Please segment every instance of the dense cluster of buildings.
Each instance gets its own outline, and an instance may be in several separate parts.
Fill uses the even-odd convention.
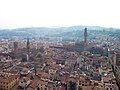
[[[87,39],[87,28],[85,28],[84,35],[84,41],[80,43],[60,43],[36,41],[30,41],[28,37],[26,41],[1,41],[0,46],[0,90],[119,90],[119,85],[120,76],[119,71],[120,73],[119,65],[117,65],[117,62],[119,62],[119,54],[111,51],[109,50],[108,46],[104,47],[106,49],[101,49],[103,50],[107,50],[107,55],[103,55],[98,53],[100,52],[94,53],[90,52],[89,49],[93,44],[89,43]],[[96,46],[100,45],[97,42]],[[115,79],[117,78],[118,80]]]

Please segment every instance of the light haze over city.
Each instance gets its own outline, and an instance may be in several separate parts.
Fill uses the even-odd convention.
[[[119,6],[120,1],[118,0],[0,0],[0,28],[12,28],[31,27],[52,27],[56,26],[61,27],[65,27],[77,25],[100,26],[107,27],[111,27],[120,28],[120,11],[119,13],[120,5]]]

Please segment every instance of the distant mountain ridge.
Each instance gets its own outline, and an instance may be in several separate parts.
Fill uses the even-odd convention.
[[[14,36],[81,36],[84,29],[86,27],[87,27],[89,32],[91,30],[100,31],[104,31],[102,30],[108,31],[113,30],[111,31],[119,30],[115,28],[108,28],[97,26],[84,26],[80,25],[80,26],[63,27],[49,27],[51,28],[47,27],[34,27],[24,28],[10,29],[0,29],[0,36],[5,36],[9,37]]]

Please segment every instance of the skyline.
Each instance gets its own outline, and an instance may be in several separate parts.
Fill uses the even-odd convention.
[[[12,29],[13,28],[32,27],[66,27],[79,25],[96,26],[109,27],[120,28],[120,24],[119,26],[120,21],[120,17],[119,8],[120,8],[119,3],[120,1],[118,0],[1,0],[0,3],[0,28],[8,28]]]

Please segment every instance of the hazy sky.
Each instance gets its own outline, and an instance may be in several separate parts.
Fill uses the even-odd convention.
[[[87,25],[91,26],[92,25],[96,26],[115,27],[119,27],[120,29],[120,0],[0,0],[0,28],[9,28],[28,27],[40,27],[45,26],[49,27],[56,26],[66,26],[83,25]]]

